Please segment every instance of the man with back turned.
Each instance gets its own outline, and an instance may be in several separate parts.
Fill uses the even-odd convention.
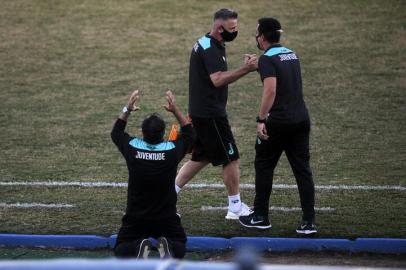
[[[154,113],[145,118],[142,123],[142,137],[132,137],[125,130],[128,119],[133,111],[138,111],[137,102],[139,98],[138,89],[132,95],[115,123],[111,133],[112,140],[122,154],[126,162],[129,174],[128,179],[127,208],[122,220],[122,225],[119,231],[114,251],[116,256],[123,258],[131,257],[140,258],[147,258],[151,247],[150,237],[157,238],[157,245],[161,258],[171,257],[183,258],[186,250],[185,245],[187,239],[179,217],[176,213],[177,196],[175,191],[174,184],[178,165],[193,142],[193,136],[191,124],[187,120],[175,104],[172,92],[168,91],[166,95],[167,104],[164,108],[173,114],[181,126],[182,134],[174,141],[164,141],[165,127],[165,122],[158,114]]]
[[[279,42],[282,29],[279,21],[273,18],[263,18],[258,21],[256,39],[258,48],[264,50],[264,54],[259,58],[258,69],[263,85],[263,92],[257,122],[257,138],[255,148],[256,152],[255,161],[255,191],[254,212],[248,216],[238,218],[243,226],[264,229],[271,228],[268,215],[269,209],[269,201],[272,189],[274,170],[282,153],[285,152],[297,182],[303,214],[301,223],[295,231],[300,234],[313,234],[317,232],[314,223],[315,218],[314,203],[314,185],[312,173],[310,166],[309,142],[310,124],[309,115],[303,97],[301,72],[299,58],[295,52],[282,46]]]

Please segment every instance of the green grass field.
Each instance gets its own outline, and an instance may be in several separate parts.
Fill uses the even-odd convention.
[[[311,155],[316,184],[377,185],[406,185],[406,64],[405,1],[324,1],[318,0],[290,1],[191,1],[128,0],[112,1],[28,1],[1,1],[0,18],[0,154],[0,181],[126,181],[127,173],[124,161],[110,139],[110,130],[130,91],[137,88],[141,91],[141,111],[133,114],[128,125],[130,133],[139,135],[139,123],[147,113],[159,111],[170,124],[176,120],[162,109],[165,91],[172,88],[180,107],[187,111],[189,54],[195,41],[210,30],[212,13],[222,7],[230,7],[239,11],[239,37],[227,46],[228,62],[231,69],[239,67],[244,53],[261,53],[256,49],[254,36],[258,17],[273,16],[280,20],[284,29],[283,44],[295,50],[301,58],[305,97],[312,119]],[[75,204],[76,208],[55,210],[0,208],[0,233],[48,233],[109,235],[117,232],[125,206],[126,190],[122,188],[42,188],[1,186],[0,203],[30,202]],[[336,208],[335,212],[321,212],[316,216],[321,237],[351,238],[360,236],[377,237],[406,237],[406,191],[373,191],[317,190],[315,206]],[[226,206],[225,190],[185,190],[179,195],[179,207],[188,235],[233,236],[295,236],[294,230],[300,220],[300,212],[271,213],[273,228],[265,231],[246,230],[234,222],[224,220],[224,211],[200,212],[201,205]],[[262,89],[258,74],[252,73],[230,86],[228,113],[241,155],[241,183],[254,183],[254,158],[255,124]],[[299,207],[298,192],[294,190],[275,190],[271,200],[272,206]],[[284,156],[277,167],[275,184],[295,184],[294,178]],[[193,183],[221,183],[220,168],[209,167],[199,174]],[[242,190],[243,199],[252,205],[253,190]]]

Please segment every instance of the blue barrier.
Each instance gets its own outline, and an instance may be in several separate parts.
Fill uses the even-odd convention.
[[[208,251],[206,252],[215,251],[221,251],[232,248],[230,246],[230,244],[229,239],[214,237],[202,237],[196,236],[198,237],[188,237],[188,241],[187,242],[186,247],[189,252],[202,251]],[[108,238],[108,244],[110,248],[114,248],[117,237],[117,235],[113,235]],[[150,238],[151,242],[152,242],[153,246],[156,246],[156,240],[152,238]],[[1,244],[1,234],[0,236],[0,246]]]
[[[406,239],[399,239],[379,238],[358,238],[354,244],[353,252],[361,252],[382,253],[383,249],[385,253],[396,253],[401,254],[406,253]]]
[[[406,254],[406,239],[376,238],[360,238],[353,240],[344,239],[294,238],[275,238],[253,237],[237,237],[228,239],[213,237],[188,237],[187,247],[187,251],[192,252],[209,252],[231,250],[229,249],[237,250],[247,246],[259,251],[281,252],[312,251],[314,252],[327,251],[361,252]],[[28,247],[84,249],[113,248],[116,240],[116,234],[109,237],[104,237],[92,235],[31,235],[9,234],[0,234],[0,246],[7,247]]]
[[[231,248],[230,241],[229,239],[213,237],[188,237],[187,246],[186,246],[188,251],[204,251],[208,252],[213,251],[223,251]]]
[[[247,246],[256,250],[257,251],[284,252],[293,252],[302,250],[319,252],[320,251],[348,251],[351,249],[352,241],[344,239],[314,239],[292,238],[261,238],[239,237],[230,239],[232,248],[237,249]]]
[[[31,235],[9,234],[0,234],[0,246],[11,247],[35,247],[58,248],[92,249],[103,248],[109,248],[108,238],[92,235]]]
[[[109,246],[109,247],[113,249],[115,245],[117,237],[117,235],[111,235],[108,240]]]

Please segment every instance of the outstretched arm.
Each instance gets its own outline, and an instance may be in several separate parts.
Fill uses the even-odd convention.
[[[126,106],[127,110],[126,112],[123,111],[119,116],[118,118],[124,121],[127,121],[129,116],[132,111],[136,111],[140,108],[136,105],[136,103],[139,99],[139,90],[134,90],[136,91],[133,91],[130,97]]]
[[[164,105],[164,108],[168,111],[172,113],[178,121],[179,123],[182,127],[188,124],[189,124],[189,122],[185,116],[183,114],[180,109],[176,106],[173,93],[170,90],[166,92],[166,95],[167,105]]]
[[[244,64],[238,69],[231,71],[220,71],[210,74],[210,78],[213,84],[216,88],[232,83],[249,73],[256,70],[258,66],[258,60],[257,56],[253,55],[245,55],[244,60]]]
[[[112,140],[117,147],[118,147],[121,152],[123,152],[124,146],[126,142],[129,138],[129,136],[125,131],[126,124],[131,111],[135,111],[139,109],[140,108],[136,106],[136,103],[139,99],[139,91],[135,90],[131,95],[126,106],[123,109],[116,122],[115,123],[111,132],[111,136]]]
[[[178,161],[181,161],[184,156],[192,146],[195,138],[195,135],[193,131],[191,123],[188,120],[182,113],[180,109],[176,105],[174,101],[174,96],[171,91],[167,91],[166,94],[167,105],[163,106],[167,111],[172,112],[175,117],[176,117],[178,121],[181,126],[181,134],[180,138],[177,138],[178,148],[179,149],[177,152]]]

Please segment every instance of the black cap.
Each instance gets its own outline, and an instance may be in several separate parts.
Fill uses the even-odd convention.
[[[283,31],[281,25],[279,21],[273,18],[269,17],[265,17],[258,20],[258,33],[260,34],[273,32],[277,32],[282,33]]]

